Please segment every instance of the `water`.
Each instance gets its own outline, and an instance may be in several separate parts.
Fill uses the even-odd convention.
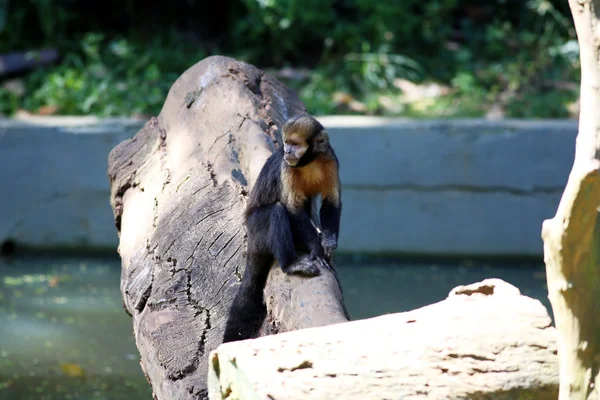
[[[474,283],[490,278],[499,278],[519,288],[522,294],[540,300],[551,315],[551,307],[547,295],[545,268],[543,263],[496,263],[492,265],[479,262],[464,261],[462,262],[417,264],[413,263],[381,264],[372,265],[358,264],[347,264],[338,267],[346,304],[352,319],[361,319],[389,313],[413,310],[445,299],[451,290],[457,286]]]
[[[27,257],[9,260],[0,258],[0,400],[9,399],[27,400],[32,399],[95,399],[128,400],[151,399],[151,392],[139,366],[139,354],[135,346],[130,317],[123,311],[119,289],[120,263],[118,259],[81,258],[55,259]],[[367,318],[383,314],[410,310],[443,300],[451,289],[457,285],[473,283],[491,277],[501,278],[519,287],[524,294],[541,300],[549,310],[543,265],[526,266],[455,263],[443,264],[343,264],[338,267],[348,309],[353,319]]]
[[[130,317],[123,310],[119,291],[120,267],[118,259],[53,259],[28,258],[8,262],[0,260],[0,399],[36,400],[49,399],[151,399],[151,392],[139,366],[139,354],[135,345]]]

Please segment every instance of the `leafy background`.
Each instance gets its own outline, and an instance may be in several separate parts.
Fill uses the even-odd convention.
[[[0,0],[0,53],[26,51],[33,58],[37,49],[52,48],[59,50],[60,62],[24,74],[0,78],[0,113],[9,116],[19,112],[54,114],[113,116],[157,115],[171,85],[183,71],[208,55],[223,54],[251,63],[274,74],[297,91],[312,113],[387,115],[412,117],[565,118],[577,116],[579,65],[578,45],[567,1],[561,0],[402,0],[224,0],[220,2],[137,0],[86,2],[71,0]]]

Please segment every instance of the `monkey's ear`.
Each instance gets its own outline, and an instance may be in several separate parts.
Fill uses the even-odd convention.
[[[326,130],[322,130],[317,136],[316,139],[319,141],[327,141],[329,140],[329,136],[327,131]]]

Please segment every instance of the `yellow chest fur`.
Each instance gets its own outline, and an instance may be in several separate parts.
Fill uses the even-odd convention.
[[[305,167],[296,170],[292,170],[292,185],[297,192],[302,192],[307,196],[313,196],[320,194],[325,185],[326,178],[321,163],[317,163],[313,162]]]
[[[299,207],[309,198],[319,194],[323,195],[330,190],[335,174],[335,166],[332,161],[318,159],[303,167],[299,168],[282,168],[282,177],[283,193],[286,194],[286,203],[293,208]]]

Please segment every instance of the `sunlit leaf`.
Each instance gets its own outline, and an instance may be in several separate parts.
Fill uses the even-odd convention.
[[[0,381],[0,390],[6,389],[6,388],[10,387],[13,383],[13,381],[9,380],[7,381]]]

